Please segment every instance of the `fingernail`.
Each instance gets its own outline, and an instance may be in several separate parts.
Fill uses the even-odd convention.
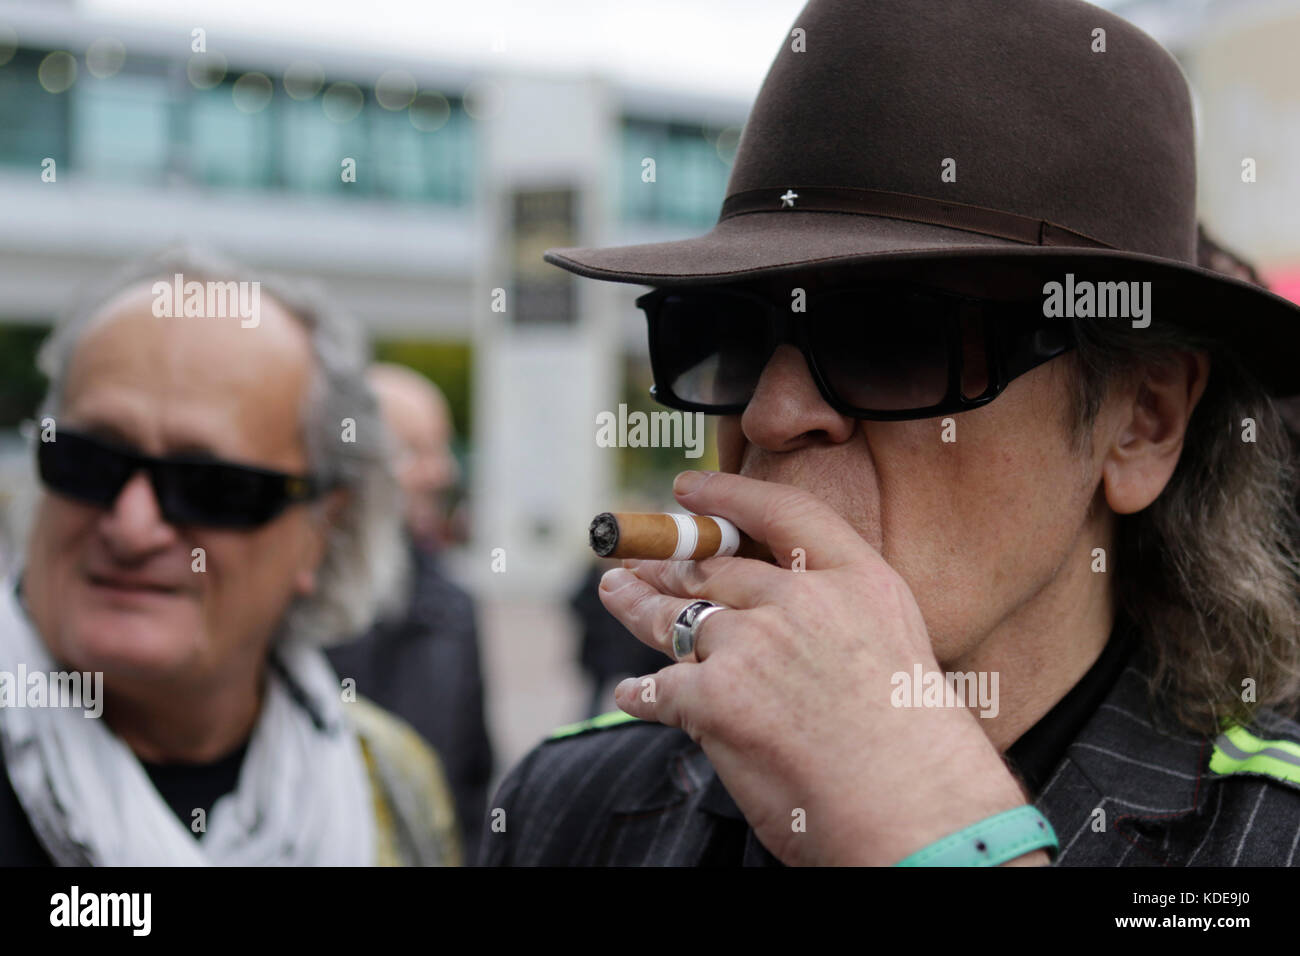
[[[621,702],[625,698],[631,698],[635,693],[640,683],[640,678],[631,677],[620,682],[616,687],[614,691],[614,695],[617,701]]]
[[[679,474],[675,479],[673,489],[676,494],[689,494],[699,489],[706,479],[706,474],[696,471],[687,471]]]
[[[623,568],[614,568],[604,573],[600,579],[599,589],[609,592],[613,592],[636,580],[636,575],[630,571]]]

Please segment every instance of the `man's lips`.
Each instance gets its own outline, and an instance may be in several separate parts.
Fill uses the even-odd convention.
[[[179,586],[152,578],[110,573],[88,572],[85,577],[92,586],[123,595],[156,596],[175,596],[181,594],[183,589]]]

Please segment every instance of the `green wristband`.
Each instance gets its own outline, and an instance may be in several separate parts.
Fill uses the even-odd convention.
[[[1050,824],[1036,807],[1025,805],[987,818],[921,849],[896,864],[907,867],[928,866],[996,866],[1038,849],[1047,848],[1054,859],[1059,842]]]

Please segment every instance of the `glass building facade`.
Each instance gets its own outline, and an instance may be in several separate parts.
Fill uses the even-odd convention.
[[[0,165],[38,171],[45,156],[57,160],[59,174],[140,186],[186,184],[222,190],[262,191],[464,205],[472,199],[475,167],[475,132],[461,96],[423,89],[396,109],[391,97],[377,97],[375,89],[322,75],[309,92],[277,75],[213,67],[211,55],[196,55],[189,60],[126,55],[109,75],[92,75],[86,60],[63,51],[19,48],[0,67]],[[723,197],[738,129],[646,117],[622,117],[614,180],[619,218],[625,222],[699,228],[713,224]],[[355,182],[344,177],[343,162],[355,161]],[[648,157],[655,163],[653,182],[643,176]]]
[[[459,205],[470,201],[475,166],[472,122],[460,98],[426,91],[395,110],[380,104],[371,88],[326,80],[319,91],[299,99],[289,95],[280,79],[254,72],[213,77],[185,62],[130,56],[110,76],[94,77],[84,64],[57,51],[18,49],[0,68],[0,164],[38,171],[43,157],[55,158],[59,172],[101,181],[150,185],[185,183],[212,188],[358,196]],[[344,178],[343,159],[355,160],[355,182]]]
[[[715,222],[724,196],[738,133],[735,128],[673,122],[641,117],[624,117],[622,124],[622,139],[618,181],[620,218],[629,222],[670,224],[693,228],[708,227]],[[654,185],[646,181],[647,159],[654,159]]]

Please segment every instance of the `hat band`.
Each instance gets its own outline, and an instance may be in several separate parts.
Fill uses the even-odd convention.
[[[1054,223],[987,207],[937,200],[915,195],[868,189],[833,187],[792,187],[781,193],[776,189],[749,190],[731,195],[724,200],[718,222],[740,215],[761,212],[802,211],[842,213],[875,216],[929,224],[1038,246],[1081,246],[1113,249],[1113,245]]]

